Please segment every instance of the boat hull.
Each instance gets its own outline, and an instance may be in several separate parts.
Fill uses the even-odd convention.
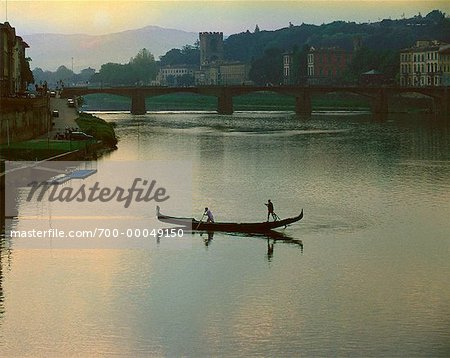
[[[159,220],[163,222],[182,226],[193,231],[214,231],[233,232],[256,233],[264,233],[280,227],[285,227],[302,219],[303,217],[303,208],[299,215],[295,217],[270,222],[248,223],[218,222],[215,223],[199,221],[192,218],[183,218],[173,217],[161,214],[157,206],[157,216]]]

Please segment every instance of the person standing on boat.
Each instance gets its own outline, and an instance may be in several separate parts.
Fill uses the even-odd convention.
[[[207,217],[207,222],[214,223],[214,218],[212,213],[207,206],[205,209],[204,215],[208,216]]]
[[[269,220],[271,214],[273,219],[275,222],[277,218],[277,217],[275,213],[274,212],[274,208],[273,204],[269,198],[268,203],[264,204],[267,206],[268,211],[267,218],[267,223]]]

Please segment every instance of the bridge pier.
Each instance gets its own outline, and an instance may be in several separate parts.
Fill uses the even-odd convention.
[[[388,111],[388,97],[384,90],[380,90],[378,94],[376,94],[372,101],[372,113],[379,119],[384,119],[387,117]]]
[[[312,112],[311,96],[309,92],[305,91],[302,91],[299,96],[296,96],[295,101],[295,110],[297,114],[310,116]]]
[[[131,110],[131,114],[136,115],[141,115],[146,114],[145,96],[144,94],[139,92],[140,91],[136,91],[132,96]]]
[[[447,86],[444,93],[439,97],[435,97],[433,101],[434,103],[434,112],[440,116],[446,116],[450,115],[450,95],[448,91]]]
[[[234,114],[233,113],[233,96],[227,91],[223,91],[218,97],[218,110],[217,110],[219,114],[228,115]]]

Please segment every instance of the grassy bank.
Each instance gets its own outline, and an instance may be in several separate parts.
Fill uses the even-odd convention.
[[[102,119],[90,114],[86,113],[80,113],[78,118],[76,120],[77,125],[82,131],[94,137],[102,142],[102,147],[111,148],[116,148],[117,143],[118,141],[114,129],[114,125],[105,121]]]
[[[70,156],[70,160],[81,160],[90,157],[97,157],[98,151],[105,150],[115,149],[118,142],[114,131],[114,126],[99,118],[82,112],[76,122],[78,126],[82,131],[95,137],[95,140],[82,140],[84,141],[70,140],[36,139],[0,145],[0,149],[1,157],[8,160],[42,160],[73,152]]]

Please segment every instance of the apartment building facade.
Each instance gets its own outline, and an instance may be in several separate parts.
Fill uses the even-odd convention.
[[[426,40],[416,41],[416,44],[412,47],[401,50],[400,55],[400,85],[407,87],[430,86],[435,86],[450,85],[450,45],[434,40],[430,41]]]
[[[311,48],[307,56],[307,75],[309,84],[318,85],[325,85],[332,84],[341,77],[352,59],[352,52],[350,52],[338,47],[322,48],[317,48],[311,47]]]
[[[176,66],[166,66],[160,69],[156,79],[158,84],[165,86],[193,85],[194,80],[194,76],[196,69],[194,66],[182,65]]]
[[[24,75],[26,60],[25,50],[30,46],[20,37],[16,35],[15,28],[11,26],[8,22],[0,23],[0,97],[7,97],[12,96],[26,89],[26,79]]]
[[[293,84],[293,75],[294,57],[293,53],[289,52],[283,54],[283,83],[284,85],[288,85]]]

